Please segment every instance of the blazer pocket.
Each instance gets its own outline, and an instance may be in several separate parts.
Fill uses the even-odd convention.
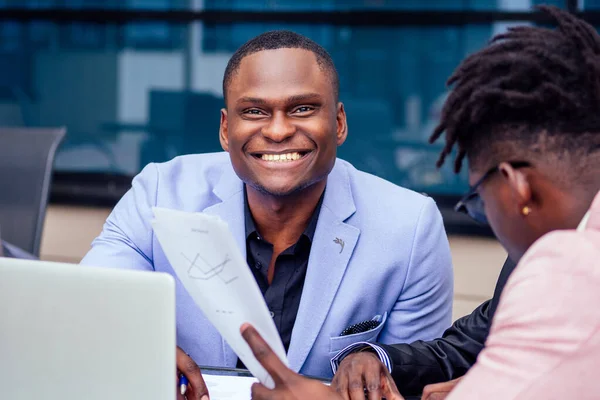
[[[371,342],[375,341],[385,324],[387,319],[387,312],[385,312],[382,318],[380,315],[373,318],[380,318],[381,320],[379,324],[374,328],[364,332],[343,336],[330,337],[330,353],[337,353],[342,350],[346,347],[352,344],[360,342]]]

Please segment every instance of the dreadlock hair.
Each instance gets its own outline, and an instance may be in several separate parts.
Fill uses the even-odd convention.
[[[227,88],[244,58],[255,53],[266,50],[273,50],[285,48],[298,49],[303,49],[311,52],[315,55],[318,65],[329,75],[333,88],[335,98],[337,102],[339,94],[339,77],[333,61],[328,52],[321,46],[312,40],[304,36],[294,32],[286,30],[267,31],[243,44],[233,55],[226,66],[223,81],[223,94],[226,103]]]
[[[488,46],[466,58],[457,68],[448,80],[447,85],[453,87],[444,105],[440,121],[430,138],[430,143],[434,142],[445,132],[445,144],[436,166],[441,167],[456,143],[458,151],[454,167],[456,173],[460,172],[464,157],[468,156],[470,163],[508,161],[524,151],[544,152],[548,150],[563,152],[582,151],[587,154],[600,149],[600,37],[593,27],[567,12],[551,6],[537,7],[559,24],[556,30],[539,27],[523,26],[509,28],[507,32],[493,37]]]

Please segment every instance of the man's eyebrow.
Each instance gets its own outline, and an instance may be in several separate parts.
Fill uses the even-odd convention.
[[[286,99],[286,103],[297,103],[307,101],[317,101],[322,99],[322,95],[315,93],[305,93],[291,96]],[[264,105],[267,103],[267,99],[249,96],[246,96],[240,98],[235,102],[239,104],[242,103],[250,103],[260,105]]]
[[[312,101],[321,100],[323,96],[317,93],[307,93],[305,94],[294,95],[287,98],[287,102],[290,103],[296,103],[306,101]]]
[[[240,103],[251,103],[263,105],[266,104],[266,100],[261,98],[251,97],[242,97],[235,101],[239,104]]]

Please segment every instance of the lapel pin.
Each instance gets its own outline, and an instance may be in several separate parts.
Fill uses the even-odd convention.
[[[343,251],[345,244],[343,240],[339,238],[336,237],[334,241],[334,243],[339,244],[341,246],[340,253]]]

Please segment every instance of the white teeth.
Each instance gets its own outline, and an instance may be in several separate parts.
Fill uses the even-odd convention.
[[[298,160],[299,159],[303,157],[297,152],[291,152],[293,153],[277,154],[263,154],[261,157],[262,160],[267,161],[285,162]]]

